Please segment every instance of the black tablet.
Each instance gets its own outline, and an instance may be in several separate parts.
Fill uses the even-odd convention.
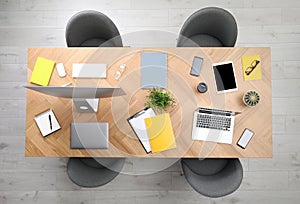
[[[238,90],[233,63],[234,62],[228,61],[226,62],[216,63],[212,64],[215,80],[216,83],[217,93],[221,93],[230,92]]]

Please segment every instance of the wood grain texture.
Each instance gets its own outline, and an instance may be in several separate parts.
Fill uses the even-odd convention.
[[[71,100],[49,96],[28,90],[26,102],[26,156],[84,157],[92,156],[107,157],[158,157],[162,158],[199,157],[272,157],[272,114],[270,61],[270,48],[264,48],[156,48],[149,49],[135,48],[29,48],[28,53],[28,79],[29,79],[37,57],[41,56],[64,64],[68,75],[64,78],[59,78],[54,69],[49,86],[60,85],[70,82],[78,86],[120,86],[125,92],[126,96],[108,98],[100,100],[99,110],[97,114],[79,114],[73,109]],[[146,154],[127,122],[128,117],[144,107],[145,97],[148,91],[140,89],[140,55],[141,51],[160,51],[168,53],[168,90],[172,92],[178,104],[170,112],[173,127],[176,139],[177,148],[156,154]],[[236,117],[234,135],[232,145],[211,143],[212,142],[194,141],[191,138],[193,111],[199,106],[231,110],[243,112]],[[70,122],[95,122],[109,122],[110,127],[109,150],[70,150]],[[231,60],[234,62],[239,91],[225,94],[216,94],[215,86],[211,67],[211,63],[219,62]],[[80,79],[74,80],[71,76],[72,63],[103,63],[108,64],[107,79],[95,80]],[[61,125],[62,129],[43,139],[33,119],[34,116],[49,108],[53,109]],[[253,55],[258,53],[262,60],[262,69],[263,79],[258,81],[243,81],[241,59],[242,55]],[[257,90],[261,96],[261,103],[256,107],[251,109],[242,104],[242,96],[247,90]],[[257,133],[245,151],[235,145],[246,126]],[[194,56],[200,56],[204,58],[204,62],[200,79],[189,75],[190,65]],[[204,81],[208,84],[209,92],[200,95],[195,88],[200,81]],[[113,76],[123,62],[128,66],[119,81],[115,80]]]

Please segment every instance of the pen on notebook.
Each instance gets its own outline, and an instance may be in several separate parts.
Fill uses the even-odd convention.
[[[52,131],[52,126],[51,115],[49,115],[50,128]]]

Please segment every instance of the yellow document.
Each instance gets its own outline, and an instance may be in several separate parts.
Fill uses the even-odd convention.
[[[55,64],[55,62],[41,57],[38,57],[35,64],[30,80],[30,82],[39,85],[44,86],[48,86],[50,80]]]
[[[145,123],[147,130],[148,135],[150,142],[152,153],[163,151],[174,148],[176,148],[176,144],[174,135],[171,122],[170,117],[168,113],[164,114],[148,118],[145,118]]]
[[[261,62],[260,57],[259,55],[256,55],[252,56],[242,56],[242,62],[244,79],[245,81],[250,80],[260,80],[262,79],[261,66]]]

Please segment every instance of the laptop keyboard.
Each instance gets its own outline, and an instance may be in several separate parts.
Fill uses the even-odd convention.
[[[203,128],[215,129],[227,131],[230,131],[231,122],[231,118],[222,116],[211,115],[197,114],[197,118],[196,127]]]

